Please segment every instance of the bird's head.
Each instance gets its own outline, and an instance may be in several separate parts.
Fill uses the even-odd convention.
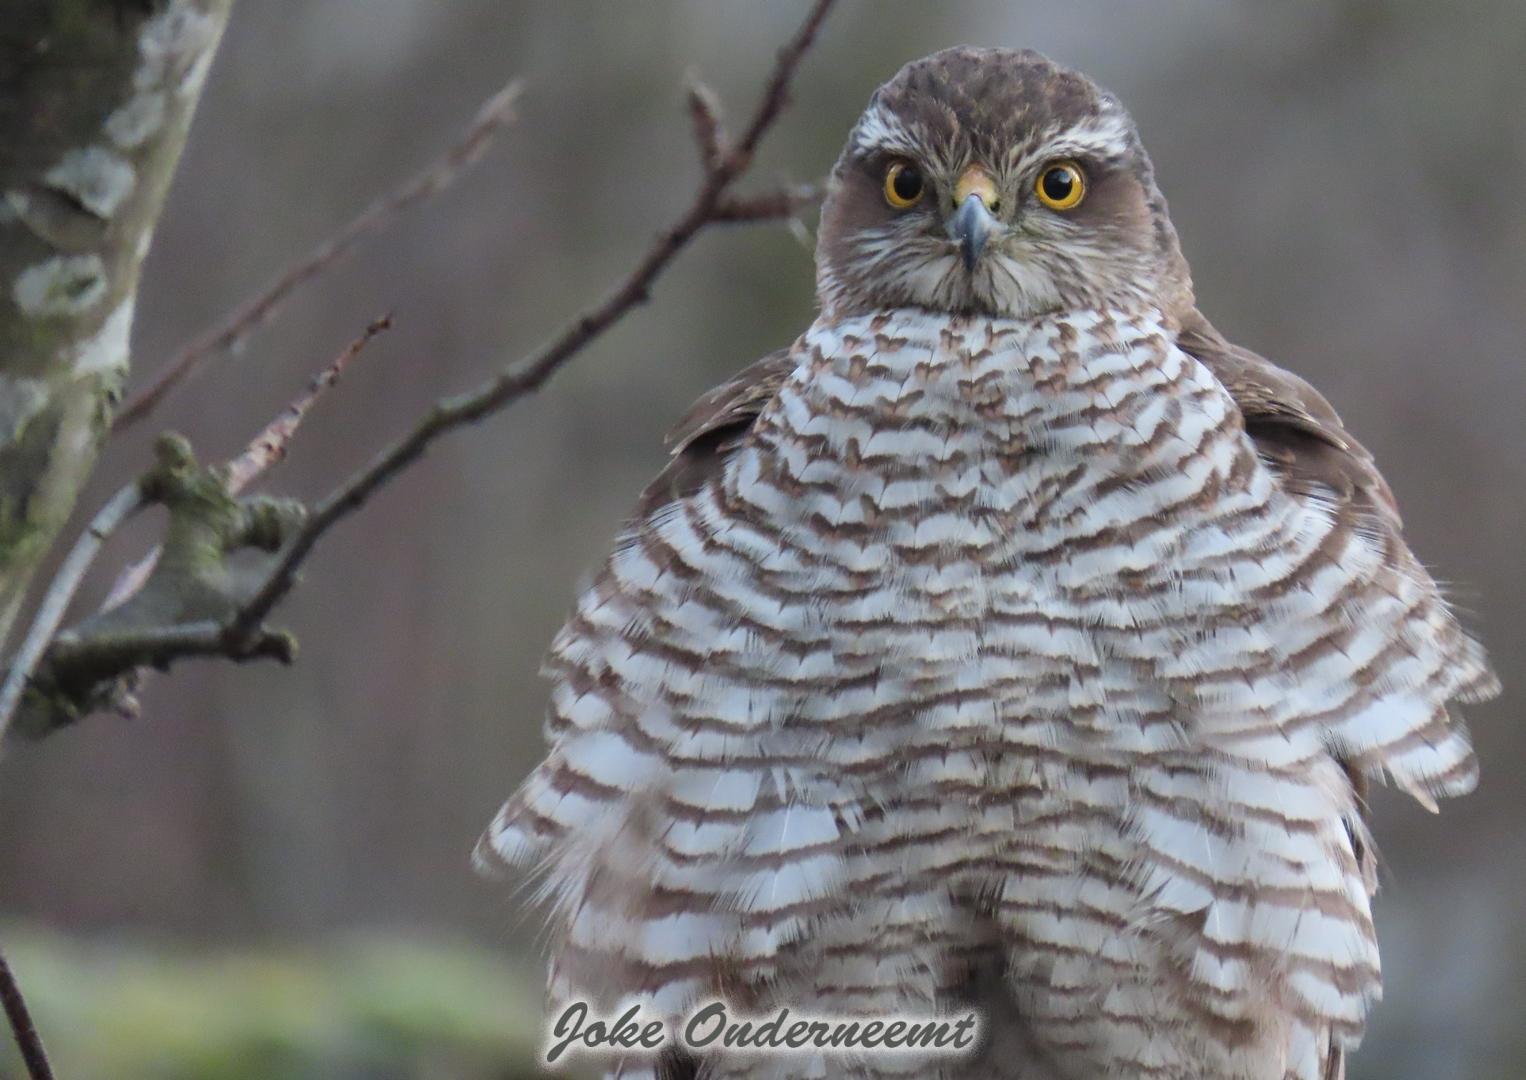
[[[817,247],[818,297],[827,313],[842,316],[883,308],[913,306],[939,311],[1027,318],[1055,311],[1141,300],[1173,313],[1192,308],[1190,277],[1153,172],[1132,120],[1117,99],[1085,77],[1030,51],[959,47],[908,64],[874,94],[833,170]]]

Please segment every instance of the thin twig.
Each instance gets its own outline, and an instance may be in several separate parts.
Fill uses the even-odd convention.
[[[761,221],[789,219],[802,211],[819,204],[824,196],[824,186],[820,184],[802,184],[783,187],[775,191],[755,195],[727,197],[716,206],[711,219],[715,223],[751,223]]]
[[[485,101],[462,136],[418,175],[369,205],[339,231],[300,260],[286,269],[267,287],[186,345],[119,411],[112,427],[116,433],[146,417],[176,386],[216,353],[236,349],[249,334],[266,321],[295,290],[336,263],[361,239],[388,226],[404,211],[446,189],[469,165],[479,159],[499,130],[515,118],[513,108],[522,87],[517,79]]]
[[[54,1073],[43,1044],[18,983],[4,955],[0,952],[0,1002],[3,1006],[28,1076],[32,1080],[54,1080]]]
[[[388,314],[376,319],[333,360],[311,380],[306,390],[254,437],[242,453],[227,464],[226,487],[230,495],[237,495],[286,456],[291,441],[307,414],[325,392],[335,384],[350,364],[378,334],[390,328],[392,316]],[[156,564],[162,549],[157,547],[119,574],[100,609],[107,610],[118,606],[143,587]]]
[[[696,77],[691,77],[687,94],[687,101],[693,127],[693,133],[700,152],[701,163],[708,172],[717,166],[727,150],[728,137],[724,127],[719,100],[714,91]]]
[[[140,483],[133,481],[122,488],[104,505],[80,536],[51,582],[25,637],[13,658],[0,691],[0,745],[4,739],[28,683],[51,642],[85,574],[106,541],[119,526],[146,504]]]
[[[476,421],[539,389],[554,373],[635,306],[648,300],[650,285],[700,230],[716,220],[716,212],[733,183],[747,168],[762,137],[778,117],[787,100],[788,85],[835,0],[816,0],[803,23],[777,56],[773,72],[741,137],[706,167],[704,179],[690,208],[658,239],[625,280],[602,301],[578,316],[555,338],[520,364],[507,368],[472,391],[437,403],[411,430],[337,488],[317,506],[283,552],[263,584],[228,624],[225,637],[231,653],[241,648],[295,583],[297,569],[324,533],[339,520],[363,505],[378,488],[422,456],[427,447],[442,434]]]
[[[292,438],[314,404],[338,381],[350,364],[376,336],[391,328],[393,319],[389,313],[374,320],[327,366],[312,378],[303,393],[293,401],[253,439],[239,456],[228,463],[227,487],[230,494],[237,494],[285,457]]]

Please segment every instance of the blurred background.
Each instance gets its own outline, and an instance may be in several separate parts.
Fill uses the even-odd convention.
[[[706,232],[659,283],[652,298],[530,401],[446,441],[325,542],[279,618],[301,636],[298,666],[188,664],[145,685],[141,720],[95,719],[0,762],[0,935],[32,998],[63,1078],[506,1078],[529,1075],[539,1016],[538,923],[509,886],[475,878],[468,857],[479,831],[540,753],[540,654],[640,488],[662,462],[661,434],[700,392],[798,333],[813,318],[811,253],[799,235],[778,224]],[[1229,336],[1314,380],[1378,457],[1404,505],[1410,539],[1491,647],[1507,688],[1503,700],[1469,711],[1485,774],[1480,791],[1432,816],[1391,793],[1376,798],[1376,833],[1388,867],[1377,913],[1388,987],[1351,1078],[1517,1078],[1526,1068],[1526,731],[1517,719],[1525,636],[1526,468],[1526,6],[1516,1],[1330,0],[1317,6],[1219,0],[930,3],[844,0],[794,84],[794,104],[767,141],[752,186],[821,177],[872,89],[907,59],[962,42],[1037,47],[1115,89],[1137,117],[1193,265],[1202,307]],[[394,310],[397,328],[376,341],[309,422],[266,489],[318,496],[431,403],[533,347],[618,278],[692,195],[697,173],[681,99],[686,73],[697,70],[740,117],[805,7],[803,0],[510,3],[503,0],[246,0],[236,7],[147,268],[134,335],[138,376],[452,141],[479,102],[517,72],[529,79],[517,124],[442,198],[408,215],[301,296],[238,357],[217,360],[148,424],[110,446],[86,508],[144,467],[154,431],[178,428],[209,458],[234,455],[368,319]],[[113,567],[145,550],[158,524],[149,520],[115,542]]]

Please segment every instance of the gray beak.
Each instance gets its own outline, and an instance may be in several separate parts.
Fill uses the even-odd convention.
[[[1001,229],[1001,225],[988,209],[980,196],[972,193],[968,195],[948,223],[949,236],[960,244],[962,260],[966,269],[972,272],[989,238]]]

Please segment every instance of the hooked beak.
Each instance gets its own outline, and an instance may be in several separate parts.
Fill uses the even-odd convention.
[[[950,237],[960,244],[962,261],[967,271],[973,271],[985,246],[991,237],[1003,228],[991,211],[997,201],[996,185],[990,175],[978,166],[971,166],[961,175],[953,191],[957,208],[947,225]]]

